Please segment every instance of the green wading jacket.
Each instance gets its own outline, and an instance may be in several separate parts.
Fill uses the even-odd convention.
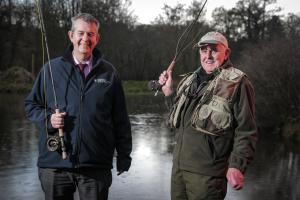
[[[176,133],[175,137],[176,143],[173,156],[173,165],[180,169],[196,173],[213,176],[225,176],[229,166],[238,169],[244,173],[247,166],[253,158],[257,136],[257,129],[255,121],[255,96],[253,88],[246,75],[241,71],[233,67],[229,60],[224,65],[217,69],[210,75],[205,75],[204,70],[200,67],[197,71],[187,74],[178,85],[177,92],[169,117],[169,125],[174,128]],[[196,81],[197,87],[192,86]]]

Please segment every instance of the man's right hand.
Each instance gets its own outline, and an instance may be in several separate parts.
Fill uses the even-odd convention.
[[[167,71],[166,70],[162,72],[159,78],[159,84],[163,86],[162,87],[161,89],[165,96],[170,96],[173,92],[173,87],[172,72],[171,70]]]
[[[244,182],[244,178],[245,180],[244,176],[241,171],[235,168],[229,168],[227,172],[226,177],[229,183],[234,189],[239,190],[243,188]]]
[[[66,112],[61,112],[63,113],[54,113],[51,115],[51,119],[50,119],[52,127],[55,128],[59,128],[57,129],[63,128],[64,124],[64,117],[66,116]]]

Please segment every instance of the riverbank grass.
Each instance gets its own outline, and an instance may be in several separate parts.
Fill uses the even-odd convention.
[[[139,94],[137,95],[149,94],[153,93],[153,92],[149,90],[147,84],[148,86],[148,81],[136,81],[130,80],[128,81],[124,81],[122,82],[123,84],[124,91],[126,95],[132,95]]]

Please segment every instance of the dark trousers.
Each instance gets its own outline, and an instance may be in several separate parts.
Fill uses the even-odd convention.
[[[45,194],[45,200],[73,200],[76,189],[78,189],[80,200],[107,200],[108,198],[109,187],[111,186],[112,181],[112,177],[111,170],[102,170],[91,168],[77,169],[71,170],[63,169],[59,169],[39,168],[39,177],[41,184],[43,190]]]
[[[171,185],[171,200],[222,200],[225,198],[227,190],[227,181],[225,177],[216,177],[203,175],[183,170],[177,169],[179,168],[173,166],[172,170]]]

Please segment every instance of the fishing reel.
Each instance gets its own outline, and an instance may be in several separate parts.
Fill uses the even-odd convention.
[[[61,141],[59,136],[55,135],[53,136],[48,136],[46,144],[49,151],[60,151],[61,149]]]
[[[150,80],[148,83],[148,89],[152,91],[160,91],[162,86],[159,84],[158,80]]]
[[[67,149],[65,145],[64,138],[64,133],[62,128],[59,128],[58,131],[58,135],[57,133],[53,135],[49,135],[47,136],[46,145],[49,151],[54,152],[54,151],[58,151],[62,155],[62,159],[67,159],[67,153],[66,149]],[[58,113],[59,113],[59,109],[55,109],[55,112]]]
[[[158,92],[162,90],[163,84],[162,86],[159,82],[159,80],[150,80],[148,83],[148,88],[152,91],[156,91],[154,95],[155,96],[156,96]],[[172,71],[174,69],[176,61],[176,55],[168,67],[166,71]]]

